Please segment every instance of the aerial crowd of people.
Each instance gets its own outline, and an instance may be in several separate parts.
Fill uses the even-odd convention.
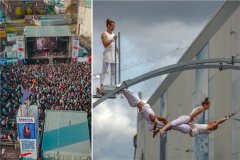
[[[32,64],[26,65],[14,64],[2,65],[0,66],[1,78],[1,83],[0,102],[1,108],[0,115],[0,124],[1,128],[0,138],[7,139],[14,141],[17,139],[16,116],[19,106],[24,103],[26,99],[30,105],[38,105],[39,111],[40,116],[44,116],[45,109],[58,110],[65,110],[84,111],[88,113],[91,111],[91,62],[82,62],[80,63],[69,63],[47,64]],[[31,93],[29,95],[25,100],[23,95],[26,91]]]

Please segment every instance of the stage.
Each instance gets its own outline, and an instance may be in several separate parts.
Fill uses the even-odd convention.
[[[24,58],[29,59],[44,59],[63,58],[70,58],[71,56],[71,49],[72,35],[68,26],[26,26],[24,30],[25,50],[25,54]]]

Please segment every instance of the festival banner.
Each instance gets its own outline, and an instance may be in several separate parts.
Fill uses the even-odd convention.
[[[17,117],[17,123],[35,123],[35,119],[32,117]]]
[[[76,61],[78,56],[79,50],[79,40],[75,38],[77,37],[73,37],[72,40],[72,61]]]
[[[78,56],[78,50],[74,49],[72,51],[72,58],[77,58]]]
[[[23,37],[22,36],[18,36],[16,39],[17,51],[17,55],[19,56],[17,56],[19,60],[25,59],[24,58],[24,52],[25,50]]]
[[[38,144],[37,142],[38,132],[38,128],[37,123],[38,123],[34,117],[16,117],[17,120],[18,136],[20,140],[20,142],[21,156],[25,158],[23,159],[37,159],[37,149]]]
[[[33,123],[18,123],[18,130],[19,138],[22,139],[34,139],[36,138],[35,129],[35,124]]]
[[[79,49],[79,40],[77,39],[73,39],[73,41],[72,45],[73,43],[72,48],[75,49]]]
[[[37,159],[37,144],[36,139],[20,139],[20,140],[21,156],[25,158],[23,159]]]
[[[17,117],[18,134],[18,135],[20,139],[35,139],[36,137],[36,132],[35,119],[32,117]]]
[[[32,93],[31,91],[26,90],[22,92],[23,95],[21,99],[21,103],[23,104],[28,98]]]
[[[88,62],[89,61],[88,57],[78,57],[77,60],[79,62]]]

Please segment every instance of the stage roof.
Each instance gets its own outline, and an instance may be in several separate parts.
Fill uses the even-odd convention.
[[[60,156],[56,159],[75,159],[90,160],[91,155],[90,142],[89,131],[87,117],[87,113],[83,112],[75,111],[63,111],[51,110],[47,110],[46,113],[43,138],[42,146],[43,158],[46,159],[52,159],[53,157]]]
[[[71,32],[70,31],[69,26],[26,26],[24,30],[24,35],[27,37],[67,37],[71,36]]]

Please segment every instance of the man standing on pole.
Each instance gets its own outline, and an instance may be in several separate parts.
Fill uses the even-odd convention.
[[[117,55],[115,59],[115,51],[116,49],[115,42],[117,38],[117,35],[114,34],[113,31],[115,28],[115,22],[112,20],[108,18],[106,22],[106,24],[107,30],[102,33],[101,37],[104,48],[103,57],[103,66],[100,81],[100,88],[97,88],[97,92],[103,95],[103,87],[105,76],[105,75],[107,72],[108,66],[110,65],[111,72],[110,81],[110,85],[114,85],[115,84],[115,80],[116,72],[115,66],[118,61],[118,57]]]

